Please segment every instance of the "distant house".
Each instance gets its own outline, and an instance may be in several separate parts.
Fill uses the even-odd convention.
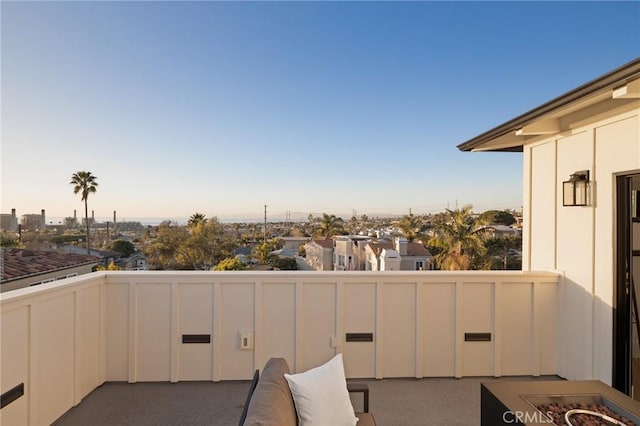
[[[298,255],[298,251],[296,247],[296,249],[287,248],[289,249],[282,248],[282,249],[275,250],[271,252],[271,254],[279,257],[280,258],[294,258]]]
[[[366,257],[366,263],[365,270],[377,271],[392,270],[432,270],[434,267],[434,261],[433,257],[427,248],[416,242],[410,242],[403,238],[396,238],[392,241],[387,239],[383,239],[369,242],[365,247]]]
[[[112,262],[117,264],[123,254],[115,251],[103,250],[92,249],[90,251],[91,256],[95,256],[101,259],[100,265],[101,264],[106,267]],[[78,245],[65,245],[57,248],[58,253],[79,254],[86,254],[87,251],[86,246]]]
[[[4,292],[17,289],[51,282],[91,272],[95,266],[101,263],[101,259],[94,256],[61,253],[49,251],[34,251],[22,249],[2,248],[2,262],[0,286],[0,292]]]
[[[304,245],[306,255],[306,261],[312,269],[319,271],[324,271],[333,270],[333,239],[313,239]]]
[[[143,254],[139,253],[135,253],[130,256],[126,258],[119,259],[116,263],[121,269],[126,270],[147,270],[147,263],[146,258]]]
[[[282,248],[286,250],[289,249],[297,251],[299,247],[309,241],[310,241],[310,237],[280,237],[279,239],[281,240],[283,245]]]
[[[306,253],[306,261],[312,269],[320,271],[324,270],[353,271],[428,270],[433,270],[435,262],[432,255],[424,246],[416,242],[410,242],[403,238],[389,239],[377,239],[369,237],[357,236],[337,236],[332,239],[314,239],[305,245]]]
[[[373,239],[369,237],[353,235],[346,235],[344,236],[337,236],[333,238],[334,243],[333,246],[334,250],[333,257],[333,270],[339,271],[350,270],[365,270],[365,245]]]
[[[494,237],[507,237],[512,236],[514,237],[522,234],[522,230],[519,228],[514,228],[510,226],[502,225],[490,225],[486,227],[486,231]]]

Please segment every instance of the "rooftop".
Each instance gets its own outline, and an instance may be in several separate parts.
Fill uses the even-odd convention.
[[[95,390],[83,400],[80,405],[71,409],[54,424],[58,426],[111,425],[192,425],[211,424],[214,418],[216,425],[237,425],[250,385],[249,381],[231,381],[227,382],[134,383],[107,383]],[[370,389],[370,409],[379,425],[430,426],[478,424],[480,413],[480,383],[497,380],[559,380],[556,376],[538,377],[523,376],[504,378],[470,378],[456,379],[452,378],[359,380],[354,381],[367,383]],[[352,401],[356,411],[362,411],[362,402],[356,394]]]
[[[2,335],[2,392],[24,389],[0,414],[2,424],[205,424],[237,424],[254,369],[262,369],[270,356],[287,358],[292,372],[304,372],[342,352],[347,379],[370,383],[370,409],[380,425],[478,424],[480,382],[508,376],[523,378],[555,376],[563,359],[557,350],[557,298],[560,275],[551,271],[488,271],[305,272],[104,271],[0,294]],[[249,336],[250,348],[240,347],[240,335]],[[364,340],[351,339],[356,332],[370,337]],[[200,341],[191,341],[192,336],[205,337]]]
[[[26,277],[88,264],[99,262],[99,258],[92,256],[68,253],[62,253],[46,251],[35,251],[22,249],[8,248],[2,248],[2,266],[1,281],[2,283]]]
[[[407,256],[427,257],[432,255],[431,254],[428,249],[421,244],[410,240],[407,244]],[[376,255],[379,256],[383,249],[395,249],[395,243],[391,241],[386,240],[370,241],[369,244]]]

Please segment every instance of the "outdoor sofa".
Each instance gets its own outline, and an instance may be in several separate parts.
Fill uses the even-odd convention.
[[[289,366],[284,358],[270,358],[265,366],[261,376],[256,369],[240,421],[238,426],[256,426],[261,425],[294,426],[298,424],[298,414],[290,386],[285,374],[289,376]],[[364,413],[354,413],[357,418],[357,426],[375,426],[375,419],[369,411],[369,395],[367,383],[348,383],[346,385],[348,392],[362,393]],[[333,404],[331,411],[339,410],[338,404]],[[351,416],[354,415],[350,400],[347,405],[351,408]],[[340,368],[342,368],[342,359],[340,354]],[[344,371],[341,372],[344,378]]]

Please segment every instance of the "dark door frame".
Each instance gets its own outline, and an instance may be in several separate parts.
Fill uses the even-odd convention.
[[[616,176],[616,261],[615,270],[616,276],[614,290],[613,323],[612,386],[627,395],[631,395],[631,335],[630,331],[631,319],[631,309],[629,286],[629,271],[631,247],[630,234],[630,224],[631,220],[630,213],[631,208],[630,203],[631,180],[630,176]]]
[[[615,231],[616,239],[614,299],[613,314],[613,324],[612,383],[613,387],[630,396],[633,390],[633,378],[632,355],[633,331],[636,330],[640,339],[640,324],[636,324],[636,329],[632,330],[632,316],[634,312],[640,305],[640,292],[636,290],[634,295],[633,275],[633,265],[634,253],[633,248],[637,247],[638,241],[633,241],[633,223],[640,221],[640,175],[637,171],[616,176],[616,216]],[[640,315],[636,311],[637,321],[640,321]],[[635,206],[631,203],[635,195]],[[633,303],[634,296],[635,300],[635,310]]]

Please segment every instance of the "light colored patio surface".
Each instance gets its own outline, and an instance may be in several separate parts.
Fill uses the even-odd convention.
[[[162,425],[237,425],[249,387],[249,381],[223,382],[137,383],[107,383],[95,390],[83,400],[79,406],[73,408],[55,423],[56,426],[115,425],[121,426]],[[457,379],[451,378],[360,380],[355,381],[368,383],[370,388],[370,410],[374,415],[379,426],[419,426],[478,425],[480,413],[480,384],[485,381],[502,380],[560,380],[555,375],[536,378],[527,376],[502,378],[469,378]],[[353,401],[355,410],[362,410],[361,394],[354,394]]]

